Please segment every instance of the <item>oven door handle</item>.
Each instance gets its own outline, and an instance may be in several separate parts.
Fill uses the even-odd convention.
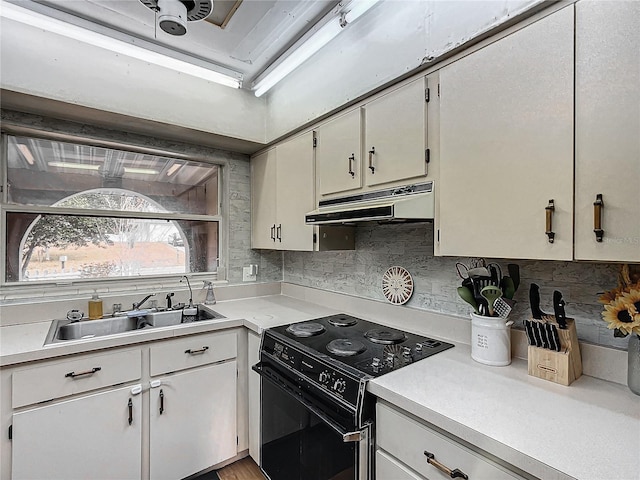
[[[358,442],[366,438],[366,433],[365,429],[358,431],[349,432],[325,414],[313,404],[304,398],[295,394],[287,388],[287,384],[272,377],[268,372],[268,367],[265,368],[262,361],[252,366],[252,370],[259,374],[261,378],[269,381],[276,386],[302,404],[306,408],[313,413],[340,435],[345,443],[352,442]]]

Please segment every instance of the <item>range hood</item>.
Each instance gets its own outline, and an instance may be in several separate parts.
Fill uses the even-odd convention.
[[[386,222],[400,222],[432,220],[434,216],[434,202],[433,181],[424,183],[336,198],[320,201],[318,209],[305,215],[305,223],[309,225],[344,224],[349,224],[373,221]]]

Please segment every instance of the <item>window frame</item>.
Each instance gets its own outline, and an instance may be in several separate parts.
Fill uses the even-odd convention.
[[[0,230],[2,236],[7,235],[7,213],[55,214],[120,218],[153,219],[172,221],[181,220],[218,222],[218,267],[216,272],[186,272],[189,278],[221,281],[226,280],[226,260],[228,256],[228,170],[228,163],[223,160],[214,160],[202,156],[165,149],[143,146],[116,140],[107,140],[58,132],[50,132],[28,127],[3,125],[0,135]],[[146,154],[202,163],[218,167],[218,215],[156,212],[137,212],[84,209],[48,206],[9,204],[8,199],[8,136],[19,136],[127,151],[128,152]],[[132,281],[137,285],[155,285],[169,281],[177,281],[177,274],[150,275],[112,278],[60,280],[19,282],[6,282],[7,241],[4,237],[0,243],[0,286],[3,291],[14,293],[27,292],[53,286],[62,293],[87,286],[91,288],[106,287],[111,291],[130,289]]]

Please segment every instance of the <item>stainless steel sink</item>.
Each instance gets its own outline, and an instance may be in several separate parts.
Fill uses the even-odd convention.
[[[95,320],[87,320],[73,321],[66,319],[53,320],[46,338],[45,344],[98,337],[130,332],[145,328],[176,326],[182,324],[182,310],[167,310],[169,311],[150,312],[143,316],[127,316],[125,311],[122,316],[111,317]],[[198,321],[225,318],[224,316],[214,311],[199,307],[196,319]]]

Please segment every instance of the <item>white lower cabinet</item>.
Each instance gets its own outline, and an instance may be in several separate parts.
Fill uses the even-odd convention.
[[[249,454],[256,463],[260,466],[260,425],[261,421],[260,406],[260,376],[250,368],[259,362],[260,356],[260,336],[253,332],[249,332],[248,337],[248,413],[249,435]]]
[[[30,409],[13,415],[12,461],[12,479],[59,479],[63,480],[80,479],[112,480],[139,479],[141,470],[141,443],[142,421],[141,394],[132,394],[132,387],[125,387]]]
[[[439,432],[395,408],[379,401],[376,408],[377,415],[376,420],[376,480],[435,480],[447,478],[455,478],[451,473],[459,472],[471,480],[496,480],[519,479],[523,477],[488,458],[478,451],[473,450],[457,442],[454,438]]]
[[[222,364],[213,365],[183,372],[161,378],[157,387],[151,389],[150,398],[150,478],[175,480],[186,477],[232,457],[236,456],[236,390],[237,368],[236,361],[230,361]]]
[[[238,452],[238,388],[238,328],[148,343],[134,347],[110,349],[107,353],[84,354],[0,369],[0,414],[3,428],[10,431],[0,441],[0,479],[66,479],[100,480],[157,479],[180,479],[235,457]]]

